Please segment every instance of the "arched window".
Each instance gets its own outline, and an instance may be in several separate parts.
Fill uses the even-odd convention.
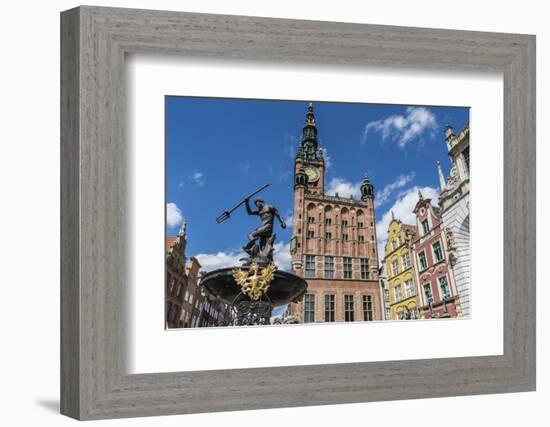
[[[325,218],[324,221],[325,225],[332,225],[333,217],[332,219],[333,213],[333,211],[331,206],[326,206],[324,209],[324,214]]]
[[[349,211],[348,209],[344,207],[341,211],[341,223],[342,227],[347,227],[349,224],[349,217],[350,219]]]
[[[360,228],[364,228],[365,226],[365,218],[363,210],[359,209],[357,212],[357,227]]]

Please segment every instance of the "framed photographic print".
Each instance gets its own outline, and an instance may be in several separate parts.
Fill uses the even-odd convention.
[[[535,390],[535,41],[534,36],[93,7],[81,7],[61,13],[62,56],[62,211],[61,404],[63,413],[77,420],[206,412]]]

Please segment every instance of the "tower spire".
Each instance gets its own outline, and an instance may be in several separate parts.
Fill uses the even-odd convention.
[[[314,112],[313,103],[309,102],[307,109],[306,116],[302,131],[302,135],[300,144],[298,148],[296,157],[309,160],[323,161],[323,157],[322,150],[319,149],[319,143],[317,135],[318,131],[316,124]]]
[[[374,194],[374,187],[370,180],[369,179],[366,172],[365,173],[362,183],[360,187],[361,194],[361,198],[364,202],[365,201],[370,198],[370,199],[374,199],[375,195]]]
[[[442,169],[440,161],[438,159],[437,164],[438,172],[440,188],[441,192],[444,192],[447,188],[446,183]]]

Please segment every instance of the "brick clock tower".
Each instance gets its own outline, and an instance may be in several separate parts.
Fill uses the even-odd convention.
[[[309,103],[300,144],[297,150],[294,172],[294,215],[293,236],[291,240],[292,269],[295,274],[305,278],[308,284],[308,292],[301,301],[290,305],[289,314],[295,316],[303,323],[318,322],[382,320],[382,305],[378,276],[378,259],[375,228],[374,199],[374,187],[366,175],[361,184],[361,200],[325,194],[325,164],[323,151],[319,146],[313,106]]]

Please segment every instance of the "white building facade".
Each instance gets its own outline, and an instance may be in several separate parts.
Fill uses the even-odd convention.
[[[450,265],[453,271],[457,289],[460,299],[457,309],[459,314],[466,317],[471,315],[471,277],[470,214],[470,153],[469,149],[470,137],[469,123],[455,136],[452,126],[447,126],[445,132],[446,143],[451,162],[451,170],[446,180],[439,162],[438,163],[438,170],[441,193],[439,200],[444,231],[446,235],[449,248]]]

